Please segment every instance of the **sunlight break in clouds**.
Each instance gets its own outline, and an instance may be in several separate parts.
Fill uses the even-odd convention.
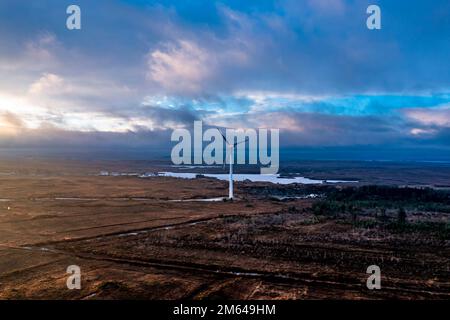
[[[20,118],[13,114],[8,112],[3,112],[5,113],[0,113],[0,137],[5,136],[9,136],[18,134],[24,125]]]
[[[406,116],[415,121],[421,124],[429,126],[450,127],[450,105],[446,105],[444,106],[428,109],[414,108],[405,110]]]

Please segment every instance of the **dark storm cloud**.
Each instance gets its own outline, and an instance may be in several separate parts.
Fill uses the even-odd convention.
[[[9,123],[8,135],[0,139],[2,144],[16,145],[63,144],[64,139],[74,144],[145,144],[147,139],[166,143],[171,127],[192,125],[193,120],[203,120],[210,125],[262,127],[277,126],[283,130],[282,141],[289,146],[382,144],[412,145],[416,144],[448,145],[448,125],[435,119],[449,102],[450,82],[450,4],[447,0],[379,1],[324,0],[236,1],[140,1],[80,0],[76,2],[82,8],[82,30],[72,32],[65,29],[66,9],[72,1],[46,0],[42,1],[4,0],[0,2],[0,112],[7,111],[1,123]],[[382,12],[382,31],[369,31],[366,27],[366,7],[373,3],[380,5]],[[10,107],[11,96],[18,96],[28,103],[24,108],[19,101]],[[422,111],[435,122],[426,123],[417,120]]]
[[[78,1],[83,13],[83,29],[78,33],[65,30],[65,9],[70,1],[50,1],[36,2],[4,0],[1,5],[0,15],[1,55],[15,56],[22,48],[22,41],[32,41],[39,31],[52,33],[67,50],[89,56],[78,63],[70,55],[62,67],[74,72],[91,72],[93,67],[101,75],[117,76],[119,81],[139,86],[143,71],[137,70],[148,62],[143,57],[147,54],[158,63],[161,56],[151,57],[152,53],[159,52],[173,59],[166,63],[205,63],[211,74],[200,75],[195,93],[213,93],[247,89],[296,90],[305,93],[355,93],[372,92],[431,91],[447,89],[450,81],[448,53],[450,49],[449,34],[450,26],[448,1],[374,1],[382,7],[383,30],[370,32],[365,26],[366,10],[371,1],[265,1],[254,3],[232,1],[217,3],[207,0],[191,4],[181,1],[158,2],[154,1]],[[157,90],[182,91],[158,78],[149,85],[155,85]],[[186,41],[191,47],[180,47],[180,41]],[[191,80],[188,73],[181,73],[180,82],[184,76]],[[174,71],[170,67],[162,71]]]
[[[200,114],[191,108],[187,106],[182,106],[176,109],[171,109],[163,107],[153,106],[149,106],[145,109],[144,114],[149,117],[160,123],[165,123],[169,122],[187,125],[191,124],[195,121],[200,119]]]

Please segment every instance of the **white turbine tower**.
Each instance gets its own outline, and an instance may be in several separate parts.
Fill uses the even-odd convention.
[[[219,130],[227,146],[229,155],[229,200],[231,200],[234,198],[233,187],[233,170],[234,154],[234,150],[236,146],[247,141],[247,138],[243,141],[234,143],[234,144],[229,143],[226,138],[220,130]],[[223,165],[225,166],[225,160]]]

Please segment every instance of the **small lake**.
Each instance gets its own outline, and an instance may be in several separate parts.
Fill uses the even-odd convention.
[[[318,180],[301,177],[283,178],[278,174],[233,174],[233,181],[245,181],[247,180],[253,182],[268,182],[278,184],[291,184],[295,183],[304,184],[312,184],[335,183],[357,183],[358,181],[329,180]],[[157,176],[171,177],[189,179],[195,179],[199,173],[175,172],[159,172]],[[201,174],[202,176],[222,180],[228,181],[229,177],[229,174]]]

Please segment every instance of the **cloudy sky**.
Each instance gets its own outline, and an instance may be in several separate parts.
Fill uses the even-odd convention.
[[[377,1],[373,0],[247,0],[219,1],[205,0],[181,1],[41,0],[0,0],[0,147],[59,146],[136,146],[169,145],[172,128],[191,127],[194,120],[202,120],[209,125],[236,128],[280,128],[282,146],[295,148],[393,148],[397,150],[431,150],[437,158],[450,152],[450,2],[446,0]],[[382,11],[382,30],[371,31],[366,28],[366,10],[369,4],[378,4]],[[81,7],[82,30],[66,29],[66,9],[72,3]]]

